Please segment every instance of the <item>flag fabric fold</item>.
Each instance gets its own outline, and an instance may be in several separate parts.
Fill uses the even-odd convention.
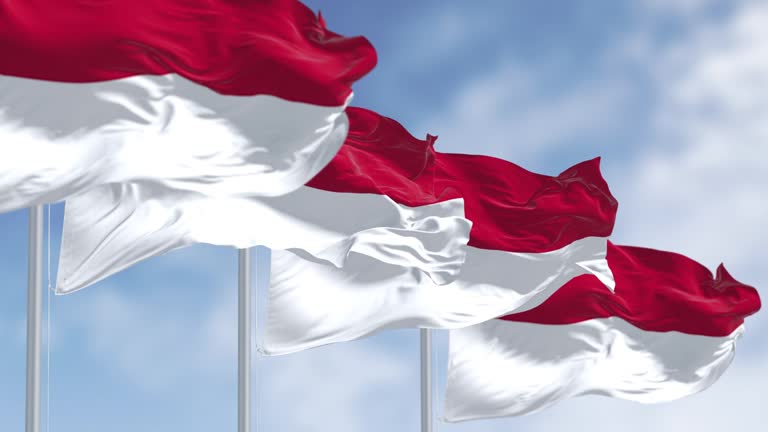
[[[532,308],[573,277],[584,274],[595,274],[610,288],[614,284],[605,260],[607,238],[613,227],[617,205],[600,173],[598,159],[581,163],[555,177],[535,174],[509,162],[489,157],[433,152],[434,194],[444,197],[463,196],[466,216],[472,223],[465,262],[456,278],[443,286],[425,277],[416,269],[398,266],[360,254],[352,254],[342,268],[293,251],[273,250],[267,316],[261,350],[270,355],[286,354],[327,344],[357,339],[381,330],[410,327],[460,328],[513,312]]]
[[[383,330],[415,327],[445,329],[459,328],[475,324],[514,311],[533,307],[573,277],[586,273],[597,275],[612,287],[611,275],[604,263],[606,239],[592,236],[555,251],[542,253],[512,253],[470,248],[457,280],[442,286],[424,277],[418,269],[387,264],[360,254],[353,254],[341,269],[307,256],[289,251],[273,250],[272,255],[267,317],[261,349],[267,355],[287,354],[334,343],[358,339]]]
[[[350,85],[370,71],[376,63],[376,52],[363,37],[343,37],[326,29],[324,22],[305,6],[295,0],[234,2],[222,0],[171,0],[160,3],[148,0],[125,0],[97,3],[83,0],[33,1],[0,3],[0,148],[0,212],[58,200],[100,185],[135,181],[213,196],[278,195],[293,191],[311,179],[333,156],[347,135],[348,123],[344,111],[352,95]]]
[[[366,110],[349,108],[350,130],[343,146],[327,166],[311,181],[292,193],[276,197],[211,197],[188,192],[158,188],[151,184],[138,183],[103,186],[68,199],[65,206],[64,224],[56,290],[61,294],[83,288],[144,259],[195,243],[204,243],[242,248],[261,245],[276,249],[292,249],[333,267],[345,267],[350,258],[359,255],[397,267],[410,268],[439,284],[453,280],[464,262],[471,223],[464,216],[464,202],[457,194],[439,196],[434,193],[434,161],[431,141],[416,140],[400,125]]]
[[[744,331],[744,318],[758,311],[761,303],[756,290],[733,279],[721,264],[714,276],[702,265],[681,255],[649,249],[608,244],[608,262],[615,278],[615,294],[607,294],[596,277],[586,275],[575,278],[536,308],[465,328],[450,331],[445,407],[445,419],[454,422],[476,419],[530,414],[572,396],[596,394],[646,403],[671,401],[706,389],[725,372],[735,353],[735,343]]]

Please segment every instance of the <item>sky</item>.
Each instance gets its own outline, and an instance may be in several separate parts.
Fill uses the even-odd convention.
[[[417,137],[435,134],[439,151],[492,155],[513,161],[533,171],[554,175],[581,161],[601,155],[603,172],[620,204],[613,243],[672,250],[690,256],[712,269],[723,261],[734,276],[768,296],[768,255],[762,245],[768,243],[768,120],[768,1],[644,0],[629,2],[487,0],[368,1],[314,0],[306,4],[322,12],[330,28],[341,34],[366,36],[378,50],[379,65],[355,86],[354,103],[398,120]],[[204,431],[236,430],[237,252],[233,249],[199,245],[148,260],[80,292],[51,299],[50,397],[50,432]],[[255,423],[258,431],[345,432],[419,431],[419,331],[398,330],[361,340],[273,358],[257,357],[254,363]],[[647,405],[596,396],[574,398],[530,416],[452,424],[436,423],[435,432],[520,432],[572,430],[673,431],[762,430],[768,419],[763,401],[768,385],[768,321],[763,311],[749,318],[733,364],[717,383],[702,393],[672,403]],[[23,430],[24,406],[27,211],[0,214],[0,431]],[[436,414],[441,410],[448,333],[435,331]],[[54,276],[64,205],[52,205],[51,270]],[[257,290],[263,296],[268,278],[269,250],[256,247]],[[258,302],[259,315],[263,316],[264,302]]]

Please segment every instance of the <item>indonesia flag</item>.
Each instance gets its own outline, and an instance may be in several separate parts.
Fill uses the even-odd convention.
[[[601,283],[594,277],[585,275],[574,279],[537,308],[450,332],[445,409],[445,420],[455,421],[528,414],[575,395],[596,394],[646,403],[671,401],[704,390],[720,377],[733,359],[736,341],[744,331],[744,318],[760,310],[760,300],[756,290],[733,279],[721,264],[714,277],[708,269],[689,258],[668,252],[609,244],[608,261],[616,281],[615,294],[606,293]]]
[[[353,340],[381,330],[410,327],[457,328],[471,325],[509,313],[534,307],[575,276],[593,273],[610,288],[614,284],[605,260],[607,237],[612,231],[617,205],[600,173],[598,159],[581,163],[554,177],[532,173],[512,163],[492,157],[434,152],[430,139],[424,162],[412,161],[415,167],[421,164],[434,170],[434,193],[419,197],[404,189],[411,204],[425,204],[424,199],[463,197],[466,215],[472,224],[465,263],[456,279],[445,285],[436,283],[412,266],[399,266],[358,253],[351,253],[343,267],[329,265],[321,260],[292,251],[273,250],[267,315],[262,350],[269,355],[285,354],[332,343]],[[339,174],[326,169],[310,183],[332,187]],[[369,192],[375,185],[360,181],[358,192]],[[355,165],[343,168],[347,175],[355,176]]]
[[[459,193],[436,193],[435,162],[431,141],[416,140],[399,123],[367,110],[349,107],[350,130],[344,145],[318,176],[292,193],[277,197],[210,197],[179,191],[158,190],[141,183],[108,185],[85,192],[66,201],[62,242],[56,291],[61,294],[75,291],[148,258],[195,243],[204,243],[245,248],[261,244],[276,249],[289,249],[335,268],[347,266],[350,257],[361,255],[400,268],[408,268],[437,284],[443,284],[455,278],[465,258],[471,223],[464,216],[464,202]]]
[[[295,0],[122,0],[97,2],[86,0],[26,0],[0,2],[0,211],[6,211],[58,200],[98,185],[137,182],[148,188],[189,191],[212,196],[280,195],[298,189],[331,159],[345,139],[349,123],[343,112],[352,95],[350,85],[374,68],[377,53],[363,37],[346,38],[327,30],[322,19]]]

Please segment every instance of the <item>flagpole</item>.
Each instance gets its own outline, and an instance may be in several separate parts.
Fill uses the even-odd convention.
[[[250,249],[238,249],[238,256],[238,432],[250,432],[251,426],[251,319],[251,278]]]
[[[26,415],[25,420],[26,432],[40,432],[40,427],[41,351],[42,339],[42,273],[43,257],[42,253],[43,247],[43,207],[39,205],[29,209],[28,244],[28,285],[27,318],[26,399]]]
[[[432,432],[432,370],[431,333],[431,329],[420,329],[420,353],[421,363],[420,367],[421,381],[421,432]]]

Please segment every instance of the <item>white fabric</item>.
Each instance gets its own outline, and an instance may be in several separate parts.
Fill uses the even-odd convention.
[[[159,76],[138,76],[96,83],[66,83],[0,76],[0,213],[46,202],[55,202],[92,187],[108,183],[140,181],[169,188],[220,196],[265,195],[274,196],[293,191],[307,182],[331,160],[347,137],[348,123],[343,106],[327,107],[288,101],[269,95],[247,96],[225,96],[173,74]]]
[[[450,332],[445,407],[445,420],[455,422],[467,420],[528,414],[570,397],[588,394],[602,395],[645,403],[670,401],[704,390],[718,379],[729,365],[735,353],[735,342],[744,330],[743,325],[727,337],[712,337],[673,332],[656,332],[642,330],[619,318],[612,317],[565,325],[547,325],[496,320]]]
[[[300,250],[334,266],[343,266],[351,253],[362,254],[394,265],[418,268],[440,284],[456,276],[464,260],[471,222],[464,218],[463,199],[455,199],[432,205],[411,208],[396,203],[384,195],[330,192],[306,187],[280,197],[212,198],[193,193],[172,191],[149,184],[134,184],[102,186],[67,200],[56,290],[59,294],[71,292],[96,282],[144,259],[195,243],[204,243],[242,248],[263,245],[271,248]]]
[[[592,237],[577,241],[558,250],[546,253],[514,253],[468,247],[466,260],[456,280],[446,285],[438,285],[413,268],[392,266],[359,254],[351,254],[343,268],[331,266],[324,262],[288,251],[273,251],[267,320],[262,349],[268,355],[286,354],[327,344],[357,339],[380,330],[413,327],[449,329],[467,326],[513,312],[533,308],[575,276],[588,273],[597,275],[610,288],[614,287],[612,274],[605,259],[607,244],[606,238]]]

